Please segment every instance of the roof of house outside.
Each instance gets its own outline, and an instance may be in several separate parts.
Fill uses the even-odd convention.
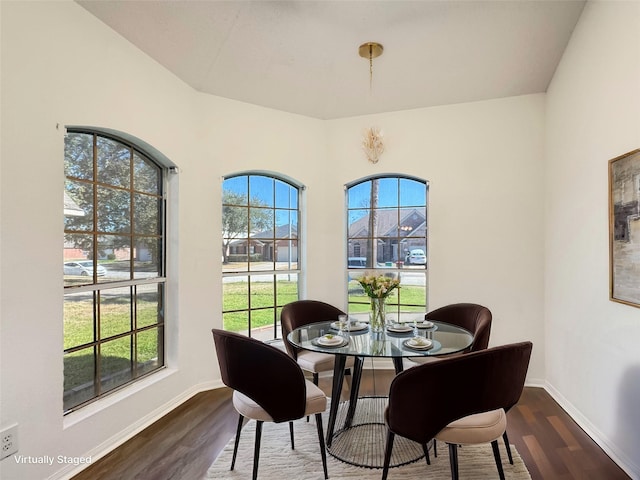
[[[398,222],[398,209],[383,209],[377,210],[377,228],[381,234],[377,237],[424,237],[426,233],[426,219],[424,214],[425,208],[404,208],[400,210],[400,222]],[[369,223],[369,214],[365,215],[349,225],[349,238],[356,238],[360,237],[365,238],[369,237],[368,231]],[[397,230],[398,225],[408,227],[405,231],[401,228],[399,232]]]

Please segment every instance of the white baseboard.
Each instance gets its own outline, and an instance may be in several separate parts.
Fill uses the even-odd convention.
[[[554,387],[549,382],[544,382],[544,388],[552,397],[567,413],[612,460],[634,480],[640,480],[640,466],[620,450],[616,444],[609,439],[596,427],[569,401]]]
[[[596,427],[570,402],[557,390],[549,383],[541,379],[533,378],[528,378],[525,386],[543,388],[594,441],[623,470],[634,480],[640,480],[640,467],[630,458],[619,450],[616,444],[612,442]],[[150,413],[126,429],[108,439],[84,455],[96,461],[115,449],[198,393],[209,390],[224,387],[223,383],[218,380],[195,385]],[[86,465],[77,466],[69,465],[48,478],[48,480],[68,480],[88,466]],[[379,359],[373,361],[373,367],[381,369],[393,369],[392,362]],[[364,368],[371,368],[372,364],[368,361]]]
[[[195,395],[201,392],[223,387],[221,380],[218,380],[195,385],[143,417],[136,422],[112,437],[106,440],[101,444],[82,455],[82,457],[91,457],[93,463],[103,457],[170,412]],[[83,465],[75,466],[71,464],[51,475],[47,480],[68,480],[89,466]]]
[[[640,466],[625,454],[621,452],[617,445],[609,439],[597,428],[574,406],[550,384],[546,380],[538,378],[527,378],[525,386],[532,387],[543,388],[593,440],[616,464],[630,476],[632,480],[640,480]],[[387,359],[373,359],[373,369],[393,369],[393,363]],[[372,367],[372,363],[369,359],[364,366],[365,369]]]

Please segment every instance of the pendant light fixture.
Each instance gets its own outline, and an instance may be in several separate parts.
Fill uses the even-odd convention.
[[[362,142],[362,148],[366,155],[368,160],[373,164],[377,163],[381,155],[384,151],[383,135],[380,129],[376,127],[371,127],[365,130]],[[373,59],[379,57],[383,52],[383,46],[376,42],[368,42],[361,45],[358,50],[359,54],[362,58],[368,59],[369,63],[370,83],[370,95],[372,91],[373,71]]]
[[[370,74],[370,92],[372,88],[373,70],[373,59],[379,57],[383,52],[383,46],[376,42],[367,42],[359,46],[359,55],[364,58],[369,60]]]

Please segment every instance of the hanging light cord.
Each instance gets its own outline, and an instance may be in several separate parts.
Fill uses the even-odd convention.
[[[369,53],[370,73],[370,95],[372,91],[373,67],[373,47],[370,43],[369,48]]]
[[[373,79],[373,59],[381,55],[383,51],[383,46],[376,42],[368,42],[361,45],[358,50],[359,56],[363,58],[368,59],[369,63],[369,72],[370,94],[372,93]]]

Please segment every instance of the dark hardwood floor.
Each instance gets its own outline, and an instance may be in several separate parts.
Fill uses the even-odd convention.
[[[238,417],[231,404],[231,391],[225,388],[201,393],[195,396],[121,446],[74,477],[74,480],[199,480],[235,432]],[[543,389],[526,387],[519,403],[508,412],[508,432],[510,443],[514,444],[529,470],[533,480],[567,479],[613,480],[629,478],[566,413]],[[394,372],[386,370],[377,370],[375,376],[366,370],[361,386],[361,394],[381,394],[387,391]],[[331,378],[327,377],[320,380],[320,386],[328,393],[331,387]],[[344,385],[343,396],[348,394],[348,386]]]

